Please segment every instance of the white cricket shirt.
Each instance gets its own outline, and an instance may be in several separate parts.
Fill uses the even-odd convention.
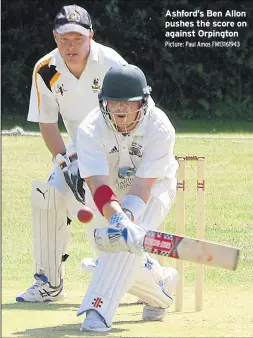
[[[120,63],[124,64],[128,63],[114,50],[98,43],[91,39],[90,52],[86,66],[79,80],[68,70],[57,48],[39,60],[35,66],[33,76],[28,117],[27,121],[46,123],[54,123],[58,121],[58,114],[61,114],[67,131],[73,143],[75,144],[77,130],[78,126],[88,113],[98,106],[98,93],[101,87],[104,76],[110,67],[114,66]]]
[[[128,191],[132,183],[133,177],[120,178],[118,174],[120,168],[127,167],[136,168],[136,176],[143,178],[157,178],[158,180],[171,179],[175,179],[178,163],[174,157],[173,151],[175,140],[175,130],[166,114],[154,105],[150,104],[151,100],[150,98],[148,112],[138,127],[126,136],[111,129],[107,125],[99,108],[94,109],[85,120],[81,124],[78,129],[76,146],[79,160],[79,168],[82,178],[98,175],[109,175],[111,188],[117,192],[117,197],[122,198]]]

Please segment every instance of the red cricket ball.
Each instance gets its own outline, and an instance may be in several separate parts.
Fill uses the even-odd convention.
[[[84,206],[83,208],[78,211],[77,216],[80,222],[85,223],[89,223],[93,218],[93,214],[92,210],[88,206]]]

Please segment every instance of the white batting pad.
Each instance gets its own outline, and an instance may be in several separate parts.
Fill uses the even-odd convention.
[[[119,303],[122,297],[128,290],[131,286],[136,276],[136,272],[141,263],[142,256],[138,256],[128,253],[111,253],[103,252],[100,257],[90,285],[85,295],[82,303],[76,315],[80,315],[89,310],[96,310],[105,320],[108,327],[112,326],[112,319],[119,305]]]
[[[55,188],[44,182],[43,182],[37,180],[32,182],[32,219],[33,231],[34,253],[34,258],[36,273],[45,275],[52,286],[58,286],[62,278],[62,257],[65,253],[69,236],[69,224],[67,227],[67,210],[64,198]]]
[[[161,308],[166,308],[170,306],[173,302],[172,298],[175,290],[178,277],[178,273],[175,269],[167,267],[162,267],[158,261],[154,259],[149,255],[145,254],[144,260],[142,265],[135,280],[133,285],[129,291],[129,293],[137,297],[145,303],[152,307]]]

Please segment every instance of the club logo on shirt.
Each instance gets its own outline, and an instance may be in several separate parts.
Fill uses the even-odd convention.
[[[129,154],[132,155],[137,156],[141,158],[143,154],[143,150],[142,149],[143,147],[135,142],[133,142],[130,149],[129,150]]]
[[[93,82],[92,87],[93,92],[96,93],[100,90],[101,87],[99,83],[99,78],[94,78]]]
[[[62,97],[64,93],[64,92],[68,91],[65,89],[63,84],[61,85],[58,84],[57,86],[56,93],[59,94],[60,93]]]

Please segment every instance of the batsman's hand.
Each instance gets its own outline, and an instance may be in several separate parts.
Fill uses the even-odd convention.
[[[142,247],[143,241],[146,231],[144,227],[137,225],[130,220],[126,215],[126,214],[122,212],[113,215],[109,220],[110,224],[110,228],[95,229],[94,236],[95,242],[97,246],[101,251],[114,252],[130,252],[137,255],[141,255],[143,251],[142,252]]]
[[[57,154],[55,158],[56,161],[59,165],[64,175],[65,180],[68,185],[72,191],[74,195],[77,200],[78,201],[85,205],[85,191],[83,188],[84,179],[81,178],[78,166],[78,162],[77,153],[72,153],[72,154],[68,156],[67,154],[63,155],[61,154]]]

